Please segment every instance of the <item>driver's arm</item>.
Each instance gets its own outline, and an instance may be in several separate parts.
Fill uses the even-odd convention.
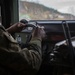
[[[4,66],[8,69],[10,69],[7,71],[11,70],[15,73],[19,73],[19,75],[31,75],[37,72],[40,67],[40,66],[42,59],[41,47],[42,35],[41,37],[42,33],[42,30],[40,29],[35,30],[33,34],[32,33],[32,38],[29,44],[30,46],[27,48],[21,49],[18,44],[12,37],[8,32],[1,28],[0,29],[0,64]]]
[[[26,25],[23,23],[19,22],[14,24],[5,30],[9,31],[8,32],[12,34],[13,33],[20,32],[24,29]]]

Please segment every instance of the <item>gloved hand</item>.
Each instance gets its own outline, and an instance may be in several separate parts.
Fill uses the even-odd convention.
[[[36,38],[42,40],[45,36],[45,32],[43,27],[38,26],[33,32],[32,35],[32,39]]]
[[[6,29],[9,33],[13,33],[22,31],[24,29],[26,25],[23,23],[19,22],[14,24],[13,25]]]

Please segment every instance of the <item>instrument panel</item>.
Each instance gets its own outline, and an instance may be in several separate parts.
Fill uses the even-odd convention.
[[[61,41],[65,39],[66,39],[65,36],[63,26],[62,21],[50,21],[52,20],[48,21],[43,20],[45,21],[43,21],[39,20],[41,21],[37,21],[33,20],[35,21],[29,21],[29,24],[33,24],[37,25],[44,26],[44,29],[46,33],[46,37],[45,37],[44,41],[48,41],[47,40],[52,42],[56,42]],[[75,36],[75,21],[67,21],[67,22],[69,29],[69,30],[71,37]],[[25,29],[20,33],[17,33],[16,34],[17,37],[17,34],[20,34],[22,39],[24,39],[22,41],[23,43],[25,38],[26,39],[28,33],[28,36],[31,32],[33,28],[31,27],[29,27]]]

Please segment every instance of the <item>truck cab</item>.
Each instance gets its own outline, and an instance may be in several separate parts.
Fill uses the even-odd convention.
[[[57,0],[58,1],[52,0],[53,1],[43,0],[12,0],[0,0],[0,25],[2,25],[6,28],[10,27],[12,25],[17,22],[18,22],[22,19],[24,19],[28,21],[28,23],[34,25],[34,24],[37,25],[43,26],[46,33],[46,37],[42,40],[42,58],[43,60],[39,70],[37,74],[38,75],[75,75],[74,71],[75,69],[75,62],[74,60],[75,52],[74,48],[75,50],[75,10],[74,6],[75,6],[74,2],[75,2],[74,0],[66,0],[61,1]],[[19,35],[21,39],[21,45],[27,44],[26,43],[28,39],[27,40],[27,36],[31,33],[32,28],[30,27],[26,29],[19,33],[10,34],[16,39],[18,36]]]

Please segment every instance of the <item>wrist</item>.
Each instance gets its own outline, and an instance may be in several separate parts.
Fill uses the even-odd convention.
[[[32,40],[38,40],[42,41],[41,37],[32,37],[31,41]]]
[[[10,27],[5,30],[10,33],[14,33],[14,29]]]

